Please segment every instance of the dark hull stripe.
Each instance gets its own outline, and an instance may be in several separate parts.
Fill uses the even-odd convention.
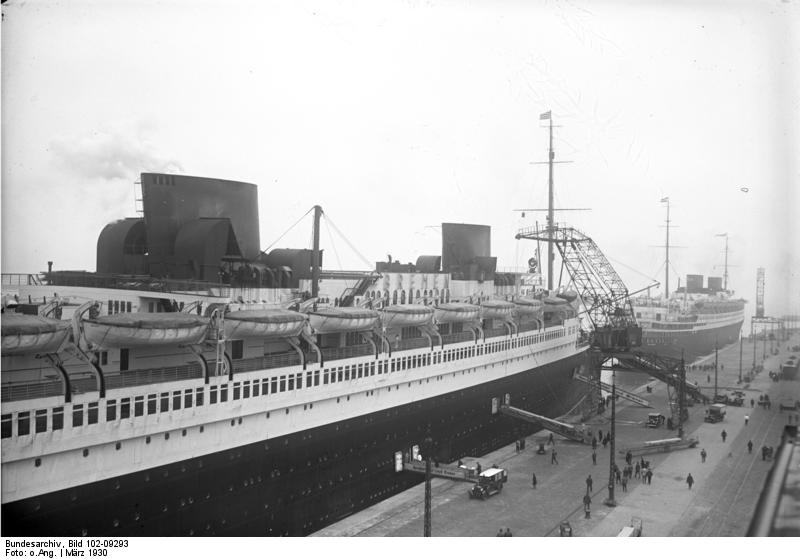
[[[670,357],[680,358],[683,350],[684,358],[688,363],[701,356],[707,355],[713,352],[716,346],[721,348],[738,340],[740,335],[742,321],[719,328],[692,332],[677,332],[653,331],[647,330],[643,332],[643,344],[642,349]]]

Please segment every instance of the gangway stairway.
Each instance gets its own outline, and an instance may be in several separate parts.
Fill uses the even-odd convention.
[[[681,360],[638,351],[614,354],[617,361],[617,368],[643,372],[652,376],[674,388],[679,390],[681,381],[680,374],[682,364]],[[685,393],[700,402],[708,403],[711,399],[701,392],[698,385],[685,379],[684,386]]]
[[[554,419],[543,416],[504,404],[499,407],[499,412],[511,417],[532,423],[536,423],[544,426],[551,431],[564,437],[582,443],[590,443],[591,439],[586,428],[582,426],[577,426]]]

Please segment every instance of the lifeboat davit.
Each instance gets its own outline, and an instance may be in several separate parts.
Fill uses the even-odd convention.
[[[206,335],[209,319],[195,315],[183,313],[123,313],[83,320],[83,328],[86,339],[95,346],[101,349],[112,348],[125,348],[147,346],[156,346],[200,343]]]
[[[478,318],[481,309],[479,306],[463,303],[444,303],[434,307],[434,314],[435,318],[438,323],[449,323],[466,322],[474,320]]]
[[[2,336],[2,355],[37,353],[52,353],[57,351],[68,337],[70,333],[70,321],[62,321],[38,316],[13,313],[6,313],[3,317],[0,329]]]
[[[224,318],[225,337],[229,339],[256,338],[279,338],[294,337],[299,335],[306,321],[306,317],[304,314],[288,310],[278,309],[263,309],[259,310],[244,310],[227,313]]]
[[[516,307],[517,313],[522,316],[539,315],[542,311],[543,305],[542,301],[535,299],[525,299],[521,298],[513,301]]]
[[[384,328],[414,326],[419,326],[431,323],[434,313],[433,308],[423,305],[392,305],[385,308],[381,311],[381,322]]]
[[[320,309],[308,313],[309,322],[316,333],[321,334],[343,332],[362,331],[371,329],[378,321],[379,315],[377,311],[369,309],[354,308],[346,307],[333,307],[326,309]]]
[[[499,300],[487,300],[480,303],[480,315],[482,319],[498,319],[505,320],[510,319],[515,306],[513,303]]]

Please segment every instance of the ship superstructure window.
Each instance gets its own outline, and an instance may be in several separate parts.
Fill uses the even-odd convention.
[[[181,391],[179,390],[177,391],[173,391],[173,410],[180,410],[182,406],[181,405]]]
[[[43,410],[35,410],[35,433],[41,433],[47,431],[47,409]]]
[[[120,401],[120,419],[126,419],[130,417],[130,398],[122,398]]]
[[[242,387],[242,397],[245,398],[249,398],[250,396],[250,381],[244,381]]]
[[[108,400],[106,406],[106,422],[114,421],[116,418],[116,410],[117,412],[116,404],[116,400]]]
[[[135,396],[134,403],[134,414],[137,418],[144,414],[144,396]]]
[[[220,386],[220,402],[227,402],[228,400],[228,386],[229,385],[225,384]]]
[[[12,414],[3,414],[0,417],[0,438],[10,438],[12,435]]]
[[[286,390],[286,378],[285,376],[281,376],[279,380],[279,391],[281,392],[285,392]]]
[[[19,436],[28,435],[30,432],[30,412],[19,412],[17,419],[17,435]]]
[[[217,403],[218,394],[218,390],[216,386],[211,386],[209,390],[209,401],[212,405]]]
[[[186,389],[184,392],[184,408],[191,408],[193,405],[193,390],[191,389]]]
[[[201,387],[196,389],[196,406],[200,406],[204,405],[204,389]]]
[[[52,428],[54,431],[63,429],[64,421],[63,407],[57,407],[53,408],[52,417]]]
[[[270,392],[273,394],[277,392],[278,390],[278,381],[277,377],[273,377],[271,380],[271,385]]]
[[[162,413],[169,412],[169,392],[161,392],[160,395],[160,407],[159,411]]]
[[[244,344],[243,340],[235,340],[231,342],[231,358],[235,360],[243,358],[244,350]]]
[[[72,412],[72,427],[78,427],[83,425],[83,404],[74,404]]]
[[[87,422],[89,425],[98,423],[99,409],[99,402],[92,402],[88,404],[87,411]]]
[[[239,382],[235,382],[233,386],[233,390],[232,395],[233,400],[236,400],[240,399],[241,395],[241,383]]]
[[[147,397],[147,415],[153,415],[157,413],[158,401],[158,394],[149,394]]]
[[[120,351],[120,363],[119,367],[120,371],[127,371],[129,367],[129,349],[123,347]]]

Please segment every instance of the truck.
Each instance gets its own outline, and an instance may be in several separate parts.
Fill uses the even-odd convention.
[[[718,403],[713,404],[706,409],[704,421],[711,423],[715,423],[723,421],[725,417],[726,413],[726,405]]]
[[[501,491],[504,483],[508,478],[507,470],[500,468],[488,468],[478,476],[478,480],[469,491],[469,498],[479,498],[483,500]]]

